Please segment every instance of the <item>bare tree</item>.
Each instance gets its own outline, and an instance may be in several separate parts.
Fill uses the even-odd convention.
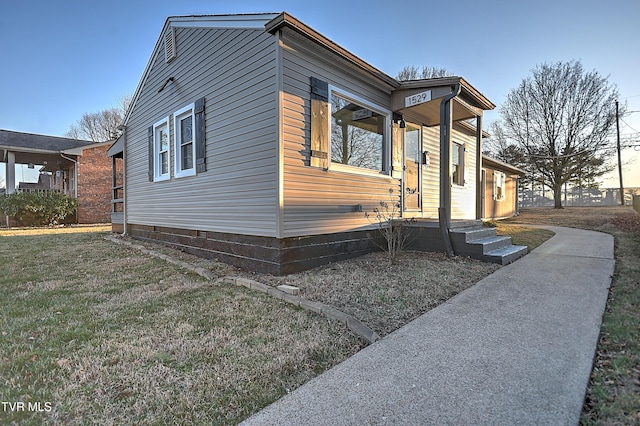
[[[383,146],[383,129],[381,128],[382,118],[379,114],[362,107],[338,96],[332,96],[331,159],[334,162],[377,170],[382,170]]]
[[[601,175],[609,170],[607,159],[612,152],[609,137],[615,125],[615,101],[618,95],[616,88],[608,83],[608,77],[602,77],[597,71],[585,72],[579,60],[540,65],[532,71],[532,75],[524,79],[519,86],[510,92],[500,110],[505,138],[525,152],[532,168],[540,178],[542,183],[553,191],[555,208],[562,208],[562,185],[583,173],[583,168],[589,166],[590,176],[594,176],[594,166]]]
[[[332,161],[350,165],[378,170],[382,170],[382,135],[376,134],[355,126],[349,125],[343,127],[337,125],[332,127],[332,137],[331,141]]]
[[[423,66],[421,70],[417,67],[413,65],[410,65],[405,67],[397,73],[396,79],[400,81],[422,79],[437,78],[442,77],[451,76],[454,74],[444,68],[438,67]]]
[[[97,142],[101,142],[111,140],[115,138],[119,135],[118,127],[123,123],[124,117],[131,101],[131,97],[127,95],[121,98],[117,107],[113,107],[99,112],[91,113],[84,113],[81,118],[71,125],[70,130],[64,135],[71,138],[91,140]]]

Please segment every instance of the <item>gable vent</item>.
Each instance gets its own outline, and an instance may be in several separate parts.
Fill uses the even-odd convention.
[[[167,31],[165,35],[165,63],[169,63],[175,59],[176,57],[175,35],[175,31],[173,27],[170,27]]]

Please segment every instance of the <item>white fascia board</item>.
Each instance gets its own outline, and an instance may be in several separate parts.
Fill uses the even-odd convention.
[[[5,150],[5,157],[7,152],[21,153],[44,154],[57,154],[62,151],[56,150],[50,150],[34,148],[22,147],[18,148],[9,146],[0,146],[0,150]]]
[[[79,147],[63,150],[60,152],[69,155],[75,155],[79,156],[83,155],[83,150],[88,149],[95,148],[107,145],[110,145],[114,143],[114,141],[108,141],[104,142],[98,142]]]
[[[241,29],[264,29],[266,23],[270,21],[278,15],[277,13],[265,13],[261,14],[218,15],[181,16],[169,17],[169,25],[178,28],[210,28]]]

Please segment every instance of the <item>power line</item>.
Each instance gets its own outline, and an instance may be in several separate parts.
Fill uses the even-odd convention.
[[[638,132],[638,130],[637,130],[630,125],[623,119],[621,118],[620,120],[632,130],[636,132]]]

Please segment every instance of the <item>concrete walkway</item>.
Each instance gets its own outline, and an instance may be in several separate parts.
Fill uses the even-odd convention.
[[[558,227],[545,227],[556,232],[555,236],[523,258],[499,270],[450,300],[346,360],[245,421],[244,425],[360,425],[365,424],[436,425],[578,425],[614,267],[613,238],[608,234]]]

